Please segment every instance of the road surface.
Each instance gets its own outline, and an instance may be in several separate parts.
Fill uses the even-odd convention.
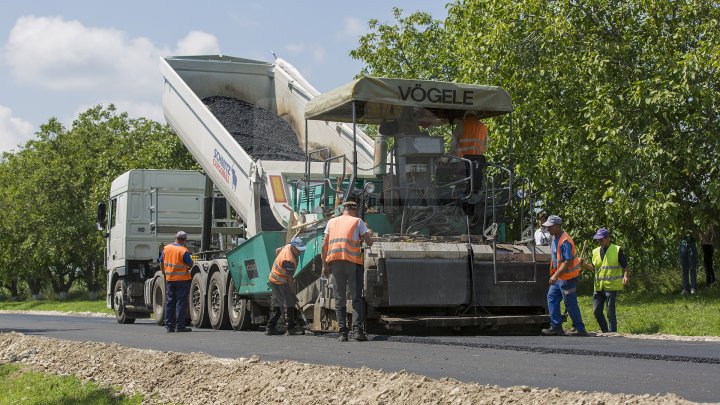
[[[618,337],[590,337],[490,336],[416,337],[371,335],[371,341],[339,343],[332,334],[319,336],[266,336],[261,332],[216,331],[211,329],[196,330],[185,334],[166,334],[163,327],[157,326],[150,320],[139,320],[133,325],[120,325],[112,318],[15,314],[0,314],[0,332],[15,331],[26,334],[78,341],[114,342],[129,347],[182,352],[204,352],[214,356],[226,358],[249,357],[255,353],[263,360],[293,360],[301,362],[352,367],[366,367],[388,371],[402,370],[434,378],[449,377],[462,381],[503,386],[524,385],[544,388],[553,387],[573,391],[601,391],[636,394],[674,393],[692,401],[720,402],[720,342],[689,342],[633,339]]]

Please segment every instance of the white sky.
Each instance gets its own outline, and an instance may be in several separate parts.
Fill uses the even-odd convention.
[[[320,91],[326,91],[350,81],[362,66],[349,57],[349,52],[357,47],[358,38],[367,31],[367,20],[374,18],[384,22],[392,22],[392,6],[398,6],[407,13],[418,10],[429,11],[436,18],[446,17],[445,1],[367,0],[360,2],[330,1],[213,1],[209,2],[128,0],[120,2],[38,0],[4,3],[0,15],[0,152],[13,149],[31,138],[39,126],[55,116],[68,127],[77,114],[94,105],[114,103],[119,110],[164,122],[160,105],[162,81],[158,68],[159,56],[221,53],[251,59],[272,61],[271,50],[291,63]]]

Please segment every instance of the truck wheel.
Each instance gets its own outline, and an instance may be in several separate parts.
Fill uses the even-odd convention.
[[[241,299],[232,282],[228,282],[228,293],[226,294],[229,319],[230,324],[233,330],[240,331],[246,331],[251,329],[251,314],[249,308],[249,300],[245,299]]]
[[[132,324],[135,322],[135,318],[129,316],[126,309],[124,304],[123,291],[123,280],[119,279],[115,283],[113,291],[113,301],[115,312],[115,316],[118,323],[123,324]]]
[[[155,319],[156,323],[161,326],[164,326],[165,298],[165,288],[164,281],[160,278],[156,278],[153,289],[153,296],[152,300],[153,306],[153,312]]]
[[[226,290],[223,280],[222,274],[218,271],[213,274],[210,280],[207,297],[207,303],[209,322],[213,329],[229,329],[229,323],[227,306],[225,304],[224,293]]]
[[[209,324],[206,303],[204,298],[205,294],[205,288],[202,277],[199,273],[196,273],[191,282],[189,297],[189,311],[192,325],[198,328],[206,328]]]

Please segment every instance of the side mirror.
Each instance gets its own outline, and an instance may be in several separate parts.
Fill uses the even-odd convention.
[[[106,205],[103,201],[97,205],[97,210],[96,229],[99,231],[103,231],[106,229],[105,225],[106,221],[106,217],[107,213],[106,209]]]

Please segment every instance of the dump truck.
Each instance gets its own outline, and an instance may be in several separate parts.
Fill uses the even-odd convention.
[[[486,121],[512,113],[511,97],[500,87],[431,81],[364,77],[321,95],[286,61],[265,62],[219,55],[163,58],[160,66],[164,78],[163,103],[164,116],[206,174],[201,231],[196,257],[188,306],[193,326],[247,330],[267,322],[270,294],[267,282],[276,249],[298,235],[308,247],[301,257],[295,277],[299,308],[317,331],[337,331],[332,284],[321,276],[321,250],[325,226],[330,218],[340,215],[343,202],[352,199],[359,203],[359,214],[373,232],[375,243],[363,251],[365,272],[363,290],[368,327],[397,331],[411,327],[478,328],[493,330],[506,326],[524,330],[542,327],[549,322],[544,298],[548,282],[549,250],[522,236],[532,232],[532,203],[509,167],[487,160],[484,155],[460,157],[449,154],[446,138],[468,113]],[[149,264],[154,271],[133,272],[129,261],[108,261],[108,305],[125,321],[154,312],[160,323],[158,303],[163,302],[162,276],[156,260]],[[228,221],[235,223],[236,232],[216,232],[210,210],[216,197],[227,204]],[[279,138],[274,144],[292,145],[301,152],[272,155],[274,131],[289,133],[273,123],[279,119],[291,130],[289,138]],[[506,230],[511,222],[525,230],[516,243]],[[368,124],[378,129],[374,140],[360,129]],[[520,220],[510,216],[520,211]]]

